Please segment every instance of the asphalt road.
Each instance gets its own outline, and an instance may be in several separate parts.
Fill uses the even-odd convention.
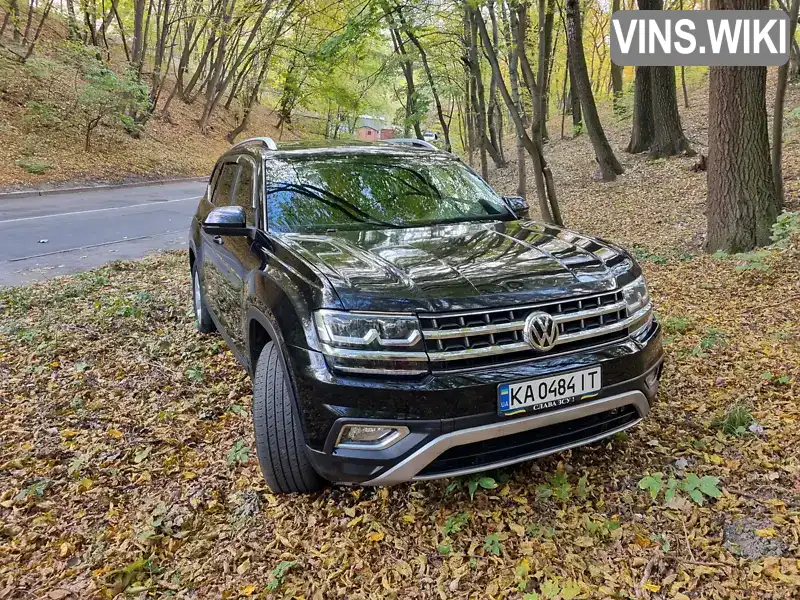
[[[139,258],[152,251],[187,247],[188,226],[206,186],[204,182],[193,181],[149,186],[95,190],[83,192],[0,200],[0,286],[17,285],[91,269],[115,260]]]

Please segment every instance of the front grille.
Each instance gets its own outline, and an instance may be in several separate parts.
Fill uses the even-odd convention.
[[[593,296],[537,305],[479,311],[419,315],[428,354],[434,371],[444,371],[486,366],[569,352],[622,339],[627,336],[629,323],[625,301],[621,290]],[[553,316],[560,330],[557,345],[548,352],[536,351],[522,339],[525,320],[533,311],[544,311]]]
[[[563,448],[578,445],[589,440],[600,438],[613,431],[623,429],[640,419],[638,412],[632,404],[622,407],[596,414],[552,425],[545,428],[531,430],[455,447],[448,449],[418,474],[420,478],[441,476],[468,470],[478,470],[522,458],[545,455]]]

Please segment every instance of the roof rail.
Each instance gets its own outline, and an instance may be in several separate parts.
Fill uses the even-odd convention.
[[[278,149],[277,145],[274,140],[270,137],[252,137],[254,138],[249,138],[235,144],[231,148],[236,148],[244,145],[253,143],[258,142],[266,146],[270,150],[274,151]]]
[[[413,147],[423,148],[429,150],[438,151],[439,149],[428,141],[422,140],[415,138],[394,138],[392,139],[382,140],[390,144],[409,145]]]

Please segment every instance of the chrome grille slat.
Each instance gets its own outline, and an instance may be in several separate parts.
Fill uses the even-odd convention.
[[[524,320],[522,321],[515,321],[498,325],[491,325],[476,327],[463,327],[456,329],[448,329],[444,330],[432,329],[423,330],[423,335],[426,339],[433,340],[463,337],[467,335],[482,335],[517,331],[521,331],[524,327]],[[609,314],[623,310],[626,305],[624,300],[613,304],[571,313],[553,315],[555,321],[560,324]]]
[[[442,369],[462,369],[463,365],[498,364],[493,357],[516,354],[511,361],[524,359],[524,355],[535,357],[547,356],[548,352],[538,352],[521,339],[526,317],[535,311],[549,312],[558,325],[560,333],[556,345],[561,347],[560,353],[573,351],[588,345],[593,346],[627,337],[628,328],[651,310],[649,305],[630,317],[620,289],[613,292],[549,303],[472,311],[460,311],[451,313],[419,314],[429,359],[434,363],[439,362]]]

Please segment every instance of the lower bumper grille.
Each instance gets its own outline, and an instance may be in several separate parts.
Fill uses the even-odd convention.
[[[622,407],[560,423],[541,429],[535,429],[514,434],[450,448],[417,474],[419,478],[444,476],[466,470],[478,469],[511,461],[522,457],[546,454],[568,446],[578,445],[582,442],[601,437],[605,434],[636,422],[641,417],[633,405],[627,405]]]

